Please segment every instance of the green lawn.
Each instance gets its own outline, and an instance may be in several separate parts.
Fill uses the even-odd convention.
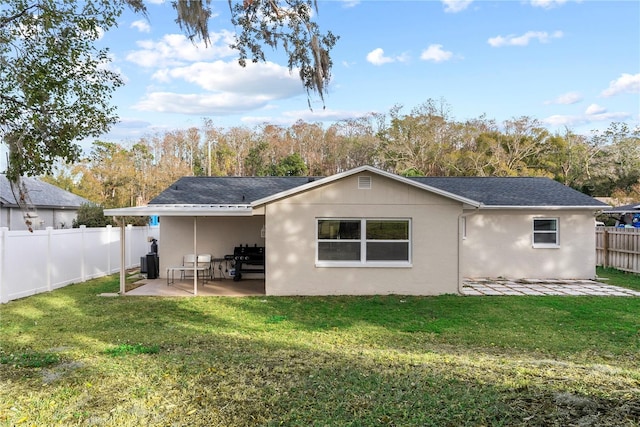
[[[182,426],[579,426],[640,426],[640,298],[566,297],[398,297],[271,297],[225,298],[97,297],[98,293],[118,291],[118,275],[0,305],[0,425]],[[598,270],[599,277],[611,277],[608,282],[640,289],[640,276]]]

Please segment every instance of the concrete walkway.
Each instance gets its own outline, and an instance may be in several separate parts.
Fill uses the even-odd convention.
[[[609,285],[595,281],[587,280],[563,280],[509,279],[481,278],[477,279],[473,278],[469,278],[464,281],[462,291],[462,295],[491,296],[514,295],[532,295],[541,296],[548,295],[571,296],[603,296],[640,297],[640,291],[635,291],[630,289]]]
[[[640,292],[591,280],[547,280],[525,279],[477,278],[466,278],[462,290],[462,295],[469,296],[533,295],[538,296],[550,295],[569,296],[601,296],[640,297]],[[265,295],[264,280],[242,280],[238,282],[226,279],[222,280],[216,279],[206,283],[198,282],[198,296],[252,296]],[[159,279],[151,280],[143,279],[138,282],[140,286],[125,294],[131,296],[193,296],[193,279],[178,281],[168,287],[166,279]]]

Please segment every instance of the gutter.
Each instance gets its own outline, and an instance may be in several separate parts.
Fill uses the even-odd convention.
[[[488,210],[588,210],[597,211],[602,210],[606,208],[606,206],[525,206],[503,205],[482,205],[481,208]]]

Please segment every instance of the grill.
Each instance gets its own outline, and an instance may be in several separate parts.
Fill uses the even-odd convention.
[[[234,248],[233,258],[235,265],[235,270],[234,281],[239,281],[242,277],[242,273],[265,273],[265,248],[255,245],[252,247],[239,245],[239,246]]]

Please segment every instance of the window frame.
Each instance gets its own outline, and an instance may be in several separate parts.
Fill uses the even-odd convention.
[[[559,226],[560,222],[559,218],[555,217],[534,217],[532,220],[532,248],[560,248],[560,233]],[[536,221],[551,221],[555,222],[555,230],[536,230]],[[555,243],[536,243],[536,236],[541,234],[551,234],[555,235]]]
[[[316,217],[315,222],[315,263],[316,267],[386,267],[401,268],[412,267],[412,222],[411,218],[396,217],[391,218],[367,217]],[[321,239],[318,237],[320,221],[360,221],[360,239]],[[322,242],[360,242],[360,260],[319,260],[319,247]],[[387,240],[377,239],[368,239],[366,235],[366,228],[369,221],[407,222],[408,228],[408,238]],[[407,260],[385,260],[367,261],[367,244],[372,242],[381,243],[389,242],[396,243],[407,243]]]

